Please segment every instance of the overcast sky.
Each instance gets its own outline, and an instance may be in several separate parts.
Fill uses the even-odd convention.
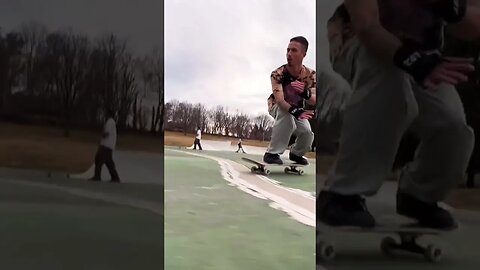
[[[237,110],[254,115],[267,112],[266,98],[271,94],[270,74],[274,69],[286,63],[286,49],[290,38],[300,35],[305,36],[310,44],[304,64],[315,69],[316,42],[315,37],[315,1],[311,0],[203,0],[199,1],[183,0],[167,0],[165,4],[165,75],[166,101],[174,99],[205,104],[209,109],[221,104],[233,112]]]
[[[327,58],[327,44],[325,38],[325,22],[339,1],[320,1],[306,0],[195,0],[165,0],[165,75],[166,101],[173,99],[204,103],[209,108],[219,105],[224,105],[232,111],[237,110],[255,115],[266,111],[266,99],[271,92],[270,80],[269,76],[272,70],[286,62],[285,53],[290,37],[304,35],[311,42],[304,64],[316,70],[316,54],[318,54],[319,65],[325,65]],[[50,32],[70,27],[93,38],[109,31],[129,39],[130,48],[140,54],[149,52],[153,47],[162,45],[162,1],[155,0],[16,0],[0,0],[0,26],[3,33],[18,29],[23,22],[34,21],[44,24]]]
[[[93,38],[105,33],[111,32],[123,38],[128,38],[131,50],[139,55],[150,52],[154,46],[160,46],[162,42],[162,1],[155,0],[44,0],[0,0],[0,25],[3,33],[17,29],[23,22],[34,21],[44,24],[49,32],[70,27],[76,32],[81,32]]]

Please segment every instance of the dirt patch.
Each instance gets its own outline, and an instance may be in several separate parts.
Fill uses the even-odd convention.
[[[179,132],[165,131],[165,145],[172,146],[188,147],[192,146],[194,141],[195,135],[191,133],[186,134]],[[202,134],[202,140],[225,141],[231,141],[231,145],[236,146],[238,142],[238,138],[232,137],[222,136],[218,135]],[[243,145],[253,146],[267,148],[270,141],[247,140],[242,140]],[[308,152],[305,156],[309,158],[315,158],[315,152]]]
[[[80,130],[72,130],[70,138],[63,136],[63,130],[58,128],[52,127],[21,125],[8,123],[0,123],[0,161],[0,167],[5,167],[25,169],[45,170],[60,171],[74,173],[81,173],[85,171],[90,167],[94,160],[94,156],[100,139],[100,132],[96,131]],[[132,134],[119,132],[117,150],[124,150],[163,153],[164,146],[163,141],[160,135],[142,134]]]
[[[328,173],[330,169],[333,165],[335,161],[335,156],[331,155],[318,155],[317,153],[316,158],[316,167],[317,173],[325,175],[328,174]]]
[[[476,189],[458,188],[453,191],[450,195],[446,201],[446,203],[455,208],[469,210],[480,211],[480,189]]]
[[[188,147],[192,146],[195,138],[195,134],[189,133],[185,134],[180,132],[166,131],[165,134],[165,145],[174,146],[179,146]],[[238,143],[238,138],[232,137],[222,136],[218,135],[202,134],[202,139],[206,140],[223,141],[231,141],[233,146]],[[246,145],[263,147],[267,147],[269,143],[268,141],[246,140],[242,140],[242,144]]]

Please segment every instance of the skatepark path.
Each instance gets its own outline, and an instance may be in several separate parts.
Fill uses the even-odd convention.
[[[152,153],[128,151],[114,151],[114,160],[116,164],[116,167],[122,182],[131,183],[143,183],[163,185],[163,155]],[[93,177],[94,172],[94,163],[85,173],[70,176],[73,178],[86,179]],[[109,180],[110,176],[106,167],[107,166],[103,166],[102,173],[102,180]]]
[[[179,150],[171,150],[178,152],[210,159],[217,161],[220,166],[222,177],[233,186],[256,197],[270,201],[270,206],[276,209],[286,212],[292,218],[306,225],[315,227],[315,198],[307,192],[295,189],[283,187],[276,182],[264,176],[252,174],[248,168],[243,165],[233,161],[203,154],[192,153]]]

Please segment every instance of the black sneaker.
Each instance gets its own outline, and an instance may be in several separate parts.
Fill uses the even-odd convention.
[[[300,156],[293,154],[290,152],[289,155],[289,159],[294,162],[298,164],[304,165],[308,165],[309,164],[307,159],[301,156]]]
[[[431,228],[445,230],[450,230],[454,229],[458,227],[458,225],[451,214],[443,208],[439,207],[437,203],[428,203],[420,200],[408,194],[400,192],[397,192],[397,213],[401,215],[409,217],[417,220],[421,226]]]
[[[263,159],[265,163],[272,164],[283,164],[283,162],[280,157],[281,156],[277,154],[273,154],[266,152]]]
[[[371,228],[375,226],[375,220],[368,210],[365,203],[365,199],[358,195],[343,195],[328,191],[321,191],[316,201],[316,211],[318,220],[331,226],[352,226],[366,228]]]

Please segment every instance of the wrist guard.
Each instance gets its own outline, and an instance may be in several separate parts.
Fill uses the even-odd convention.
[[[311,98],[312,94],[311,90],[307,88],[303,91],[305,92],[302,92],[300,96],[306,100],[309,100]]]
[[[425,52],[418,50],[413,47],[406,46],[402,46],[394,55],[394,63],[400,68],[412,76],[416,82],[423,86],[423,84],[426,78],[430,73],[438,64],[442,62],[442,57],[439,51]]]
[[[301,108],[299,108],[295,106],[291,106],[288,111],[292,115],[297,119],[301,116],[301,114],[305,112],[305,110]]]

